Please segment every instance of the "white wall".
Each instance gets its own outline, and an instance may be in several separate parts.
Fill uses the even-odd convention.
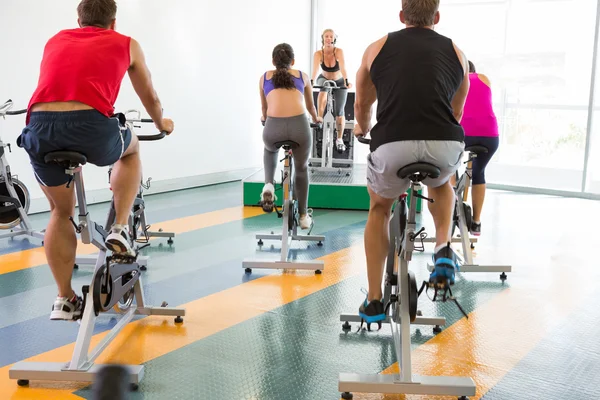
[[[174,119],[176,128],[174,134],[159,143],[142,143],[143,173],[157,181],[262,166],[262,131],[258,82],[260,75],[271,66],[271,51],[277,43],[286,42],[292,45],[296,54],[296,67],[309,71],[310,2],[271,0],[239,0],[203,1],[191,0],[118,0],[117,30],[138,40],[144,50],[156,88],[164,107],[166,116]],[[3,38],[0,71],[0,102],[12,97],[16,109],[25,108],[36,86],[43,49],[47,39],[61,29],[76,27],[78,0],[47,1],[43,0],[3,0],[0,25]],[[34,199],[43,196],[33,177],[26,153],[15,145],[8,155],[12,170],[28,185]],[[126,75],[116,107],[120,111],[133,108],[144,110]],[[85,170],[86,190],[107,189],[107,169],[89,166]],[[0,121],[0,133],[4,141],[14,143],[24,124],[24,115]],[[137,133],[155,133],[150,125]]]
[[[318,0],[317,23],[317,42],[312,45],[317,49],[321,49],[321,33],[326,29],[333,29],[339,37],[336,46],[344,51],[347,72],[349,81],[354,85],[356,84],[356,72],[361,62],[362,57],[368,45],[390,32],[404,27],[399,20],[399,14],[401,7],[401,0],[376,0],[377,6],[367,6],[365,0]],[[355,164],[365,164],[369,148],[355,140],[354,155]],[[375,118],[377,103],[373,107],[373,123],[377,122]],[[354,86],[350,91],[355,91]]]

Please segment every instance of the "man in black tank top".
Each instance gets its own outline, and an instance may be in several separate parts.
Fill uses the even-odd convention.
[[[457,257],[450,245],[450,227],[454,203],[454,192],[448,179],[459,167],[464,148],[464,133],[460,123],[469,86],[467,57],[449,39],[435,32],[434,27],[439,21],[439,0],[403,0],[399,19],[407,28],[389,34],[369,46],[365,51],[356,81],[355,113],[357,124],[355,135],[371,134],[371,152],[368,157],[367,181],[371,202],[365,233],[365,244],[370,292],[358,311],[362,318],[368,322],[377,322],[386,319],[381,301],[383,267],[388,250],[387,226],[393,201],[408,190],[410,182],[397,177],[398,169],[416,162],[427,162],[437,166],[442,171],[438,179],[427,178],[422,183],[428,187],[428,196],[436,201],[428,204],[436,226],[435,268],[430,277],[430,281],[444,284],[453,283]],[[377,124],[371,129],[371,107],[377,101]]]

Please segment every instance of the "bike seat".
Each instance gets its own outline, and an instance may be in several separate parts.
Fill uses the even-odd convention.
[[[49,164],[54,163],[62,166],[66,168],[74,168],[80,165],[85,165],[87,161],[86,156],[80,153],[72,151],[54,151],[56,152],[51,152],[45,155],[44,159],[45,163]]]
[[[285,140],[287,141],[275,142],[275,145],[277,148],[282,147],[287,150],[290,149],[294,149],[299,147],[299,144],[296,142],[289,140]]]
[[[439,177],[441,172],[439,168],[432,164],[423,162],[419,162],[410,164],[402,168],[397,172],[397,176],[402,179],[408,178],[414,182],[420,182],[429,177],[434,179]]]
[[[480,145],[472,145],[474,146],[469,146],[465,148],[465,151],[470,152],[476,154],[484,154],[489,152],[488,148],[484,146]]]

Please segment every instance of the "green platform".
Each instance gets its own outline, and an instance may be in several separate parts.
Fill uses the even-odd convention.
[[[309,192],[308,207],[315,209],[369,210],[369,197],[367,189],[366,172],[366,164],[356,164],[350,176],[323,173],[316,171],[311,173],[309,168]],[[248,206],[258,206],[261,192],[264,185],[264,173],[262,169],[243,180],[243,205]],[[283,197],[281,184],[281,177],[282,163],[275,175],[276,183],[276,205],[280,208]],[[422,200],[417,198],[417,212],[421,212]]]

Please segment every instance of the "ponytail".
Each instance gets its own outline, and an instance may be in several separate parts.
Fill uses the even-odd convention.
[[[294,59],[294,55],[293,50],[290,45],[284,43],[276,46],[273,52],[273,59],[276,69],[272,78],[274,88],[294,89],[295,87],[293,77],[290,73],[289,70]]]

